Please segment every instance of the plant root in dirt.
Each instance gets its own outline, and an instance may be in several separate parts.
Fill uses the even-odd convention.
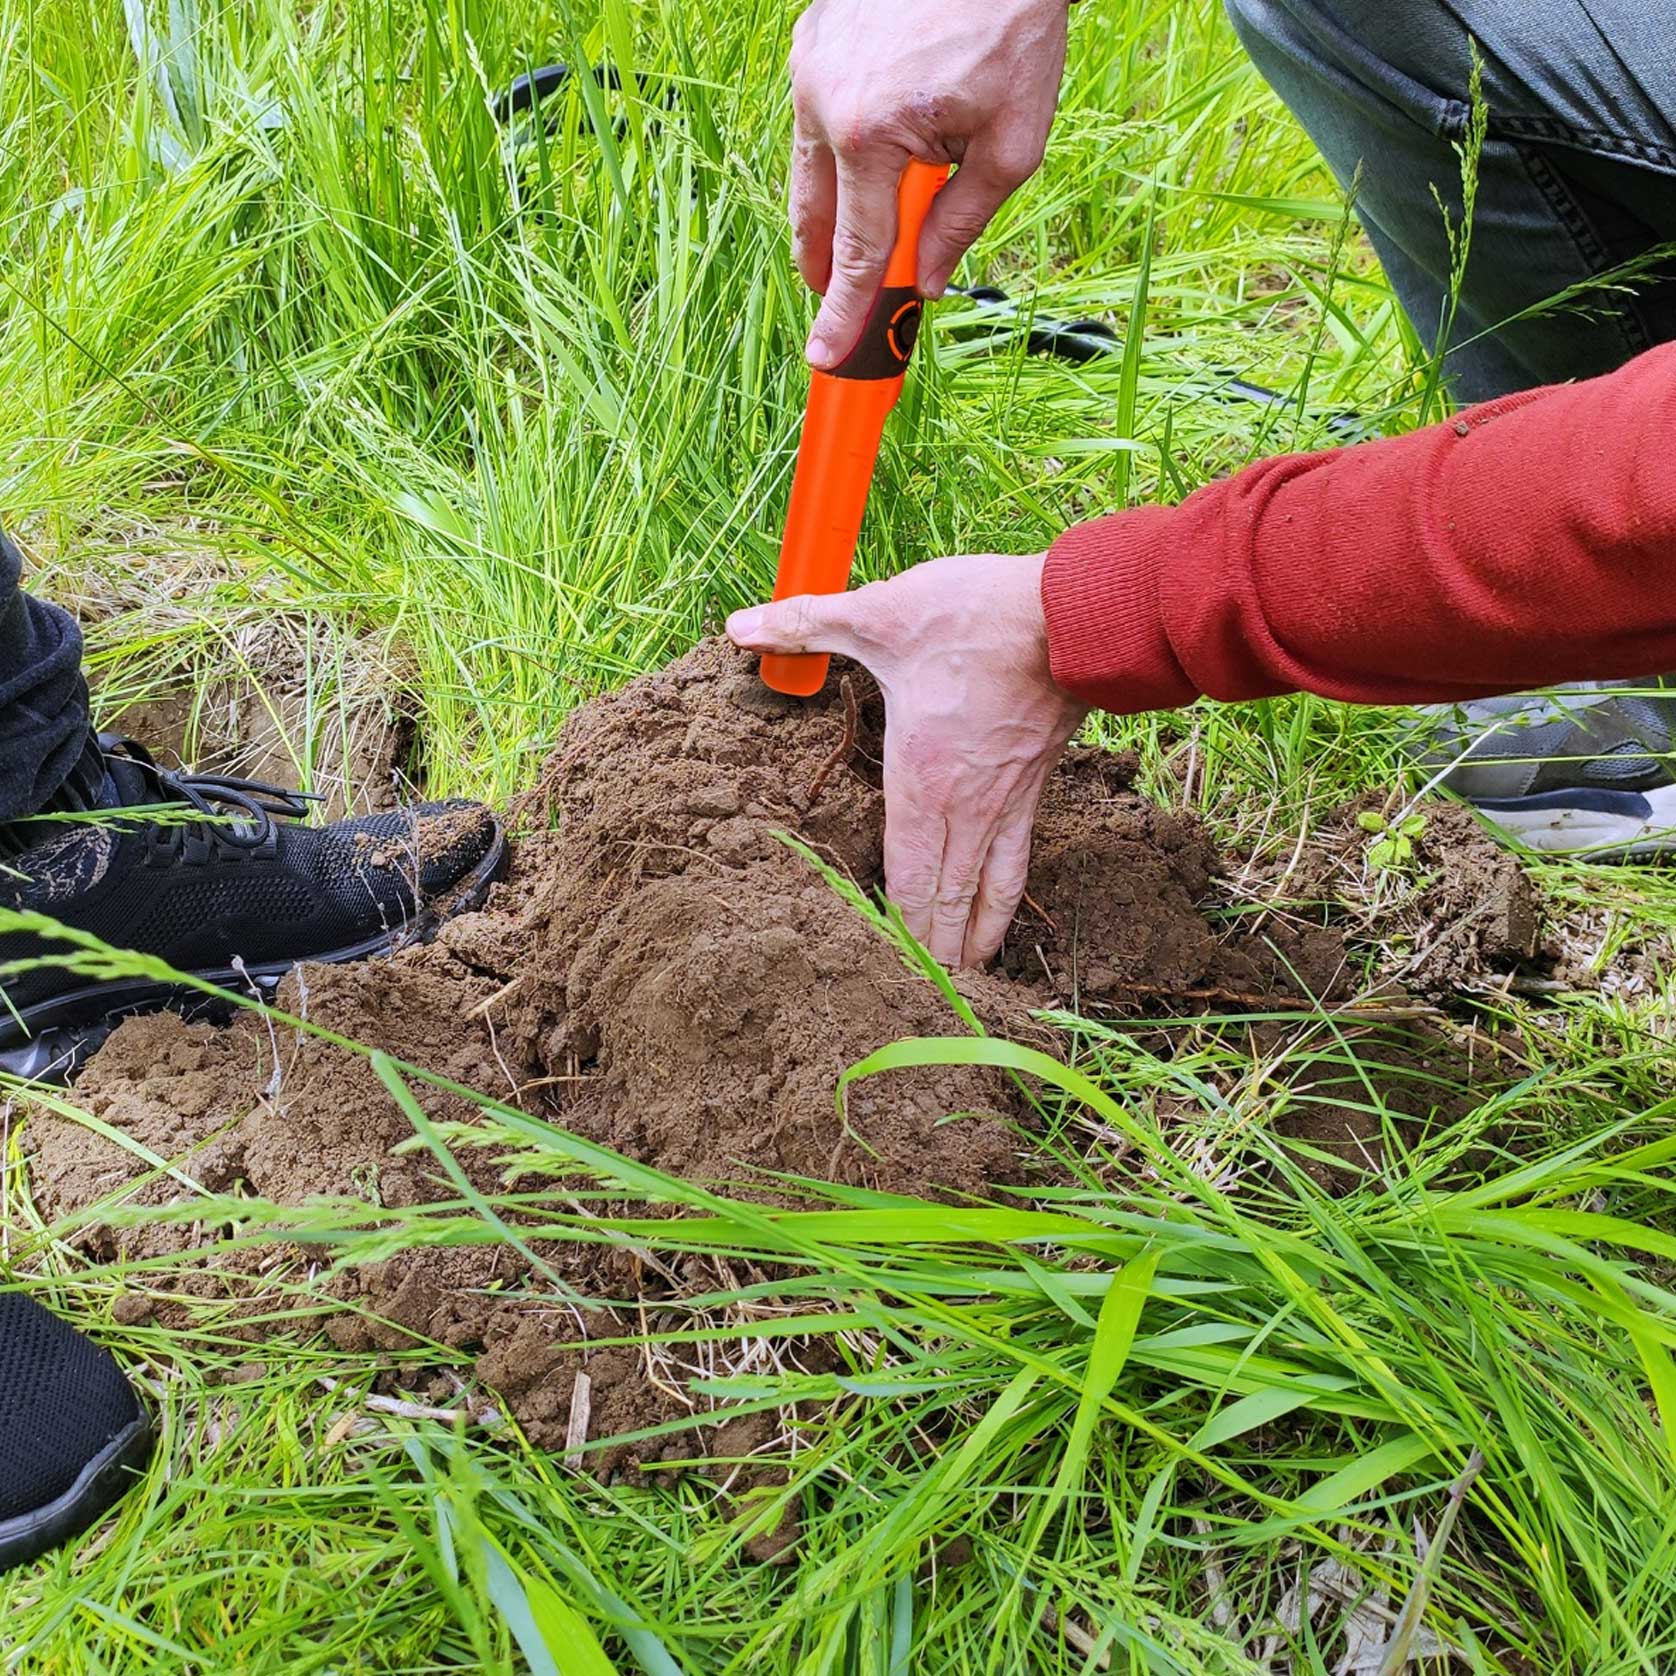
[[[762,687],[751,658],[711,640],[664,670],[578,709],[513,823],[523,832],[510,875],[481,911],[450,922],[434,942],[366,966],[303,968],[281,988],[285,1011],[510,1103],[667,1173],[777,1200],[796,1175],[902,1194],[981,1197],[1030,1178],[1027,1105],[1000,1074],[957,1067],[888,1073],[853,1086],[842,1123],[833,1105],[841,1071],[899,1037],[961,1033],[946,999],[776,834],[789,831],[868,892],[882,885],[882,700],[864,671],[844,667],[815,701],[784,699]],[[413,1128],[363,1057],[251,1013],[220,1027],[162,1015],[125,1022],[81,1074],[76,1102],[178,1173],[154,1173],[139,1153],[43,1108],[31,1112],[28,1137],[33,1188],[48,1218],[69,1217],[124,1194],[153,1205],[187,1198],[185,1181],[293,1206],[321,1194],[399,1208],[456,1196],[434,1156],[412,1148]],[[956,980],[987,1029],[1030,1035],[1032,1009],[1068,1005],[1125,1016],[1225,1009],[1224,996],[1294,1007],[1348,1001],[1357,978],[1339,931],[1276,911],[1252,934],[1212,905],[1219,858],[1200,822],[1135,795],[1132,759],[1078,748],[1055,775],[1044,798],[1027,898],[997,966]],[[418,1249],[341,1275],[329,1332],[347,1350],[395,1349],[423,1339],[468,1352],[538,1443],[575,1448],[576,1391],[588,1390],[587,1433],[603,1438],[681,1413],[680,1369],[657,1369],[645,1349],[573,1346],[656,1323],[659,1306],[736,1280],[691,1262],[674,1268],[616,1246],[567,1245],[541,1253],[587,1306],[567,1308],[510,1244]],[[123,1299],[130,1314],[247,1305],[278,1248],[220,1256],[172,1284],[168,1303]],[[189,1224],[84,1224],[76,1237],[105,1261],[198,1249],[207,1231]],[[710,1433],[711,1451],[746,1456],[774,1436],[760,1415]],[[470,1124],[478,1110],[463,1098],[416,1083],[415,1096],[433,1124]],[[468,1147],[461,1164],[481,1188],[500,1181],[496,1157]],[[601,1470],[653,1466],[659,1445],[605,1456]],[[694,1455],[692,1439],[677,1438],[661,1455]],[[621,1315],[598,1300],[633,1300]]]

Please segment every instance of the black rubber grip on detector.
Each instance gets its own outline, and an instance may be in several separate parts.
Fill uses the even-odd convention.
[[[874,301],[857,344],[845,359],[830,371],[833,377],[854,380],[879,380],[901,377],[912,354],[922,317],[923,301],[912,286],[883,287]]]

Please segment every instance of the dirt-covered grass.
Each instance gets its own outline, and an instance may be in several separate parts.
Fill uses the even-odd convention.
[[[189,1244],[88,1239],[116,1211],[50,1220],[29,1168],[45,1126],[110,1118],[14,1091],[1,1118],[4,1273],[118,1349],[155,1401],[164,1437],[152,1475],[88,1546],[0,1581],[0,1668],[23,1671],[1137,1672],[1666,1670],[1676,1616],[1676,1296],[1671,1289],[1670,957],[1676,890],[1662,870],[1543,866],[1533,876],[1549,914],[1542,957],[1456,961],[1437,812],[1402,856],[1397,717],[1304,699],[1149,718],[1101,734],[1137,752],[1140,790],[1207,823],[1230,859],[1212,908],[1233,933],[1329,922],[1356,960],[1347,1000],[1260,1014],[1240,995],[1151,995],[1146,1012],[1063,1004],[1016,1036],[974,1037],[947,994],[948,1047],[896,1050],[1018,1072],[1038,1104],[1019,1134],[1043,1168],[981,1210],[835,1188],[803,1219],[607,1154],[494,1082],[440,1096],[475,1119],[474,1168],[448,1174],[422,1054],[360,1068],[440,1189],[427,1200],[256,1204],[242,1178],[197,1191],[194,1154],[130,1156],[193,1192]],[[288,772],[352,805],[423,790],[519,795],[579,702],[664,664],[769,585],[801,398],[802,295],[783,229],[788,7],[759,0],[285,7],[268,0],[0,0],[0,515],[33,556],[31,583],[83,614],[100,709],[193,758]],[[1420,417],[1427,380],[1340,197],[1209,3],[1092,3],[1077,9],[1066,100],[1045,171],[1004,213],[967,272],[1061,315],[1109,319],[1132,353],[1080,370],[978,342],[965,304],[942,305],[885,446],[861,561],[873,575],[933,553],[1041,547],[1070,517],[1181,493],[1259,453],[1325,443],[1332,412],[1399,429]],[[699,1417],[729,1407],[743,1430],[660,1433],[660,1452],[710,1451],[709,1471],[612,1481],[529,1443],[465,1345],[352,1340],[326,1321],[336,1263],[513,1240],[614,1242],[666,1306],[623,1316],[626,1346],[594,1348]],[[621,92],[556,102],[551,127],[499,133],[487,101],[520,70],[558,58],[634,67]],[[522,1266],[519,1302],[599,1338],[554,1263]],[[1272,410],[1219,399],[1229,369],[1287,393]],[[244,1295],[254,1273],[286,1328],[252,1335]],[[520,1170],[487,1185],[475,1162],[504,1153]],[[1343,815],[1350,799],[1384,812],[1383,834]],[[227,1308],[205,1308],[204,1272],[226,1275]]]

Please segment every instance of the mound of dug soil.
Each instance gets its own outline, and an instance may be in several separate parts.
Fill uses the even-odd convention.
[[[866,674],[851,668],[814,702],[782,700],[761,687],[750,659],[713,640],[660,673],[578,710],[516,819],[524,834],[510,876],[481,912],[450,922],[436,941],[362,968],[305,968],[280,993],[287,1011],[501,1098],[669,1173],[774,1195],[776,1173],[916,1194],[981,1195],[1024,1174],[1018,1097],[1002,1078],[960,1069],[881,1075],[853,1089],[844,1125],[833,1111],[838,1073],[887,1041],[961,1028],[941,998],[775,834],[790,830],[866,890],[882,883],[881,701]],[[1041,1005],[1223,995],[1339,996],[1349,982],[1338,934],[1270,918],[1256,939],[1203,911],[1217,861],[1202,828],[1131,793],[1132,764],[1104,752],[1075,751],[1054,779],[1043,808],[1028,900],[997,969],[958,980],[986,1024],[1018,1033]],[[454,1195],[429,1155],[394,1151],[413,1131],[363,1058],[250,1016],[219,1027],[165,1016],[127,1022],[83,1071],[76,1098],[99,1118],[204,1187],[294,1204],[323,1193],[397,1207]],[[591,1433],[606,1437],[669,1412],[658,1386],[627,1375],[640,1353],[567,1351],[572,1340],[623,1332],[622,1323],[519,1299],[525,1265],[509,1247],[418,1253],[354,1272],[332,1331],[346,1347],[396,1346],[414,1335],[481,1352],[480,1366],[542,1443],[564,1441],[577,1368],[594,1369]],[[145,1173],[134,1152],[42,1111],[30,1117],[33,1182],[45,1213],[56,1218],[98,1204]],[[582,1297],[649,1300],[711,1285],[615,1251],[569,1247],[551,1257]],[[155,1254],[199,1244],[202,1230],[157,1226],[84,1233],[99,1256]],[[415,1094],[435,1122],[471,1122],[471,1103],[420,1085]],[[203,1296],[249,1294],[249,1278],[219,1267],[190,1283]],[[166,1176],[137,1189],[151,1203],[183,1197],[182,1181]],[[494,1160],[468,1153],[465,1166],[485,1186],[495,1179]]]

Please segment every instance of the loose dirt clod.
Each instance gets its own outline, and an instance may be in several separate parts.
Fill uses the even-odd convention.
[[[1538,952],[1542,931],[1540,901],[1531,880],[1515,858],[1491,839],[1463,804],[1439,804],[1428,811],[1425,829],[1417,844],[1418,859],[1431,880],[1418,907],[1424,923],[1424,939],[1403,977],[1410,987],[1428,993],[1445,993],[1508,963],[1531,960]]]
[[[578,710],[515,819],[524,832],[511,874],[482,911],[450,922],[434,942],[367,966],[304,969],[279,996],[285,1010],[505,1100],[668,1173],[775,1196],[774,1174],[806,1176],[919,1195],[985,1195],[1026,1175],[1020,1096],[999,1075],[960,1068],[887,1074],[854,1087],[842,1125],[833,1106],[840,1071],[899,1037],[960,1032],[945,1001],[775,833],[790,830],[866,890],[882,884],[882,701],[864,672],[850,669],[816,701],[785,700],[762,687],[750,658],[711,640],[670,667]],[[1149,997],[1215,992],[1335,999],[1351,986],[1339,935],[1272,916],[1258,938],[1204,908],[1218,864],[1202,826],[1134,795],[1130,760],[1091,750],[1073,752],[1045,797],[1026,906],[994,971],[962,975],[960,990],[989,1027],[1028,1033],[1030,1009],[1064,1002],[1133,1012]],[[83,1072],[76,1098],[99,1118],[204,1187],[294,1204],[322,1193],[400,1207],[454,1194],[429,1154],[395,1151],[413,1131],[364,1058],[246,1015],[224,1028],[163,1016],[126,1022]],[[574,1449],[573,1394],[588,1391],[587,1432],[596,1439],[667,1417],[677,1404],[640,1350],[564,1348],[581,1339],[620,1335],[635,1322],[518,1296],[529,1266],[510,1246],[415,1252],[352,1273],[331,1331],[346,1348],[392,1347],[416,1335],[480,1353],[480,1371],[544,1445]],[[98,1204],[147,1172],[133,1152],[43,1110],[30,1117],[33,1180],[44,1211],[55,1218]],[[618,1248],[567,1247],[548,1256],[582,1298],[652,1300],[716,1285],[717,1276],[650,1268]],[[190,1249],[203,1230],[160,1226],[83,1233],[101,1258]],[[471,1122],[470,1102],[420,1085],[414,1093],[433,1122]],[[201,1298],[250,1288],[222,1264],[192,1282]],[[181,1199],[189,1189],[165,1175],[139,1190],[150,1203]],[[480,1186],[496,1181],[495,1160],[475,1151],[462,1160]]]

